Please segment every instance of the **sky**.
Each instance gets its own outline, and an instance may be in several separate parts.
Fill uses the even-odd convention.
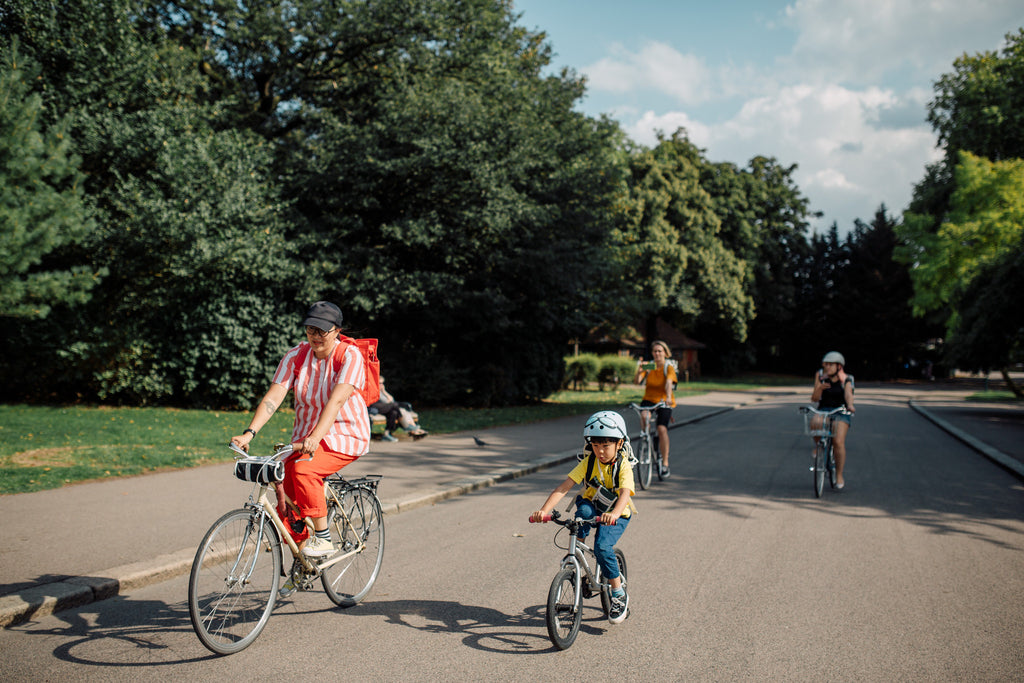
[[[669,135],[681,127],[711,162],[730,162],[743,169],[754,156],[774,157],[783,166],[797,165],[793,180],[821,218],[811,220],[812,230],[822,233],[836,223],[841,236],[853,228],[855,218],[869,224],[881,204],[897,219],[910,202],[914,185],[923,178],[926,165],[942,156],[926,114],[936,80],[953,70],[958,56],[1001,51],[1007,34],[1024,27],[1024,0],[678,0],[512,0],[522,27],[545,32],[553,53],[552,72],[568,67],[587,78],[587,93],[576,108],[590,116],[609,114],[638,143],[655,146],[657,130]]]

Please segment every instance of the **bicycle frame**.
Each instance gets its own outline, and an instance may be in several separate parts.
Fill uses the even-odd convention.
[[[654,446],[657,435],[656,421],[652,413],[666,406],[665,402],[661,401],[649,406],[642,406],[634,402],[626,406],[636,412],[640,421],[641,429],[640,437],[641,443],[635,466],[636,480],[641,488],[647,489],[650,484],[652,470],[656,462],[659,480],[662,476],[661,455],[655,452]]]
[[[576,595],[575,604],[576,608],[580,607],[582,598],[581,591],[585,577],[596,595],[601,591],[610,589],[610,583],[606,581],[598,581],[597,574],[598,568],[595,551],[576,536],[580,524],[585,523],[598,524],[598,518],[587,518],[574,517],[563,522],[553,515],[551,520],[566,529],[570,535],[570,542],[567,552],[560,562],[560,570],[571,566],[575,571],[575,587]],[[587,554],[593,558],[593,563],[588,561]]]
[[[820,462],[816,454],[815,464],[810,469],[814,474],[814,490],[816,497],[820,497],[823,489],[824,473],[828,471],[831,487],[836,488],[836,467],[834,458],[833,435],[833,418],[837,415],[847,415],[851,413],[843,406],[825,411],[817,409],[811,406],[802,406],[799,410],[804,416],[804,430],[806,434],[813,437],[816,442],[816,453],[822,453],[825,462]]]
[[[355,537],[359,538],[359,546],[347,552],[341,553],[321,562],[316,562],[304,555],[293,538],[287,526],[278,514],[277,507],[270,499],[271,485],[255,483],[258,493],[251,491],[249,500],[244,507],[258,510],[261,517],[268,518],[276,529],[279,537],[287,546],[295,559],[299,561],[305,570],[313,575],[311,578],[315,579],[325,570],[341,561],[361,552],[365,548],[364,540],[357,534],[336,492],[325,479],[324,487],[325,499],[334,501],[340,514],[335,524],[344,523]],[[282,459],[291,453],[290,447],[279,449],[267,461]],[[231,448],[245,457],[250,457],[246,453],[232,444]],[[313,531],[309,518],[304,521],[312,535]],[[263,524],[259,524],[259,533],[262,535]],[[262,542],[262,536],[257,541]]]

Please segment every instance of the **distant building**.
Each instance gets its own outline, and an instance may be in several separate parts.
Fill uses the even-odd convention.
[[[650,343],[655,340],[661,340],[668,344],[672,351],[672,359],[677,362],[678,375],[681,380],[700,378],[700,364],[698,352],[707,346],[689,337],[660,318],[656,318],[648,325],[640,325],[629,328],[618,336],[596,327],[585,339],[574,342],[574,353],[615,354],[637,358],[644,357],[650,358]],[[648,335],[643,335],[637,329],[647,327]]]

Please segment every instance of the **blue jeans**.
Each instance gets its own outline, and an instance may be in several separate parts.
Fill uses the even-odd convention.
[[[594,545],[594,550],[597,562],[601,569],[605,579],[613,579],[619,577],[620,571],[617,559],[614,552],[614,546],[622,535],[630,519],[625,517],[620,517],[614,525],[598,525],[596,531]],[[576,500],[577,509],[576,516],[586,518],[596,515],[596,510],[592,502],[579,496]],[[578,538],[585,539],[589,533],[592,524],[583,524],[578,533]]]

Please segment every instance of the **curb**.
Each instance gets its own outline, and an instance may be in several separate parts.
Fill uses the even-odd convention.
[[[1012,457],[984,443],[937,416],[918,404],[914,399],[909,399],[908,404],[913,410],[932,422],[948,433],[1002,467],[1008,470],[1020,478],[1024,479],[1024,464]]]
[[[194,547],[109,569],[98,576],[78,576],[21,590],[15,594],[0,596],[0,627],[6,628],[39,617],[114,597],[122,593],[171,579],[190,572],[195,553]],[[412,494],[396,502],[381,505],[385,516],[394,515],[420,508],[530,474],[576,459],[580,449],[573,449],[526,461],[522,465],[450,482],[441,488]],[[747,403],[738,404],[709,411],[669,425],[669,429],[676,429],[732,410]]]

